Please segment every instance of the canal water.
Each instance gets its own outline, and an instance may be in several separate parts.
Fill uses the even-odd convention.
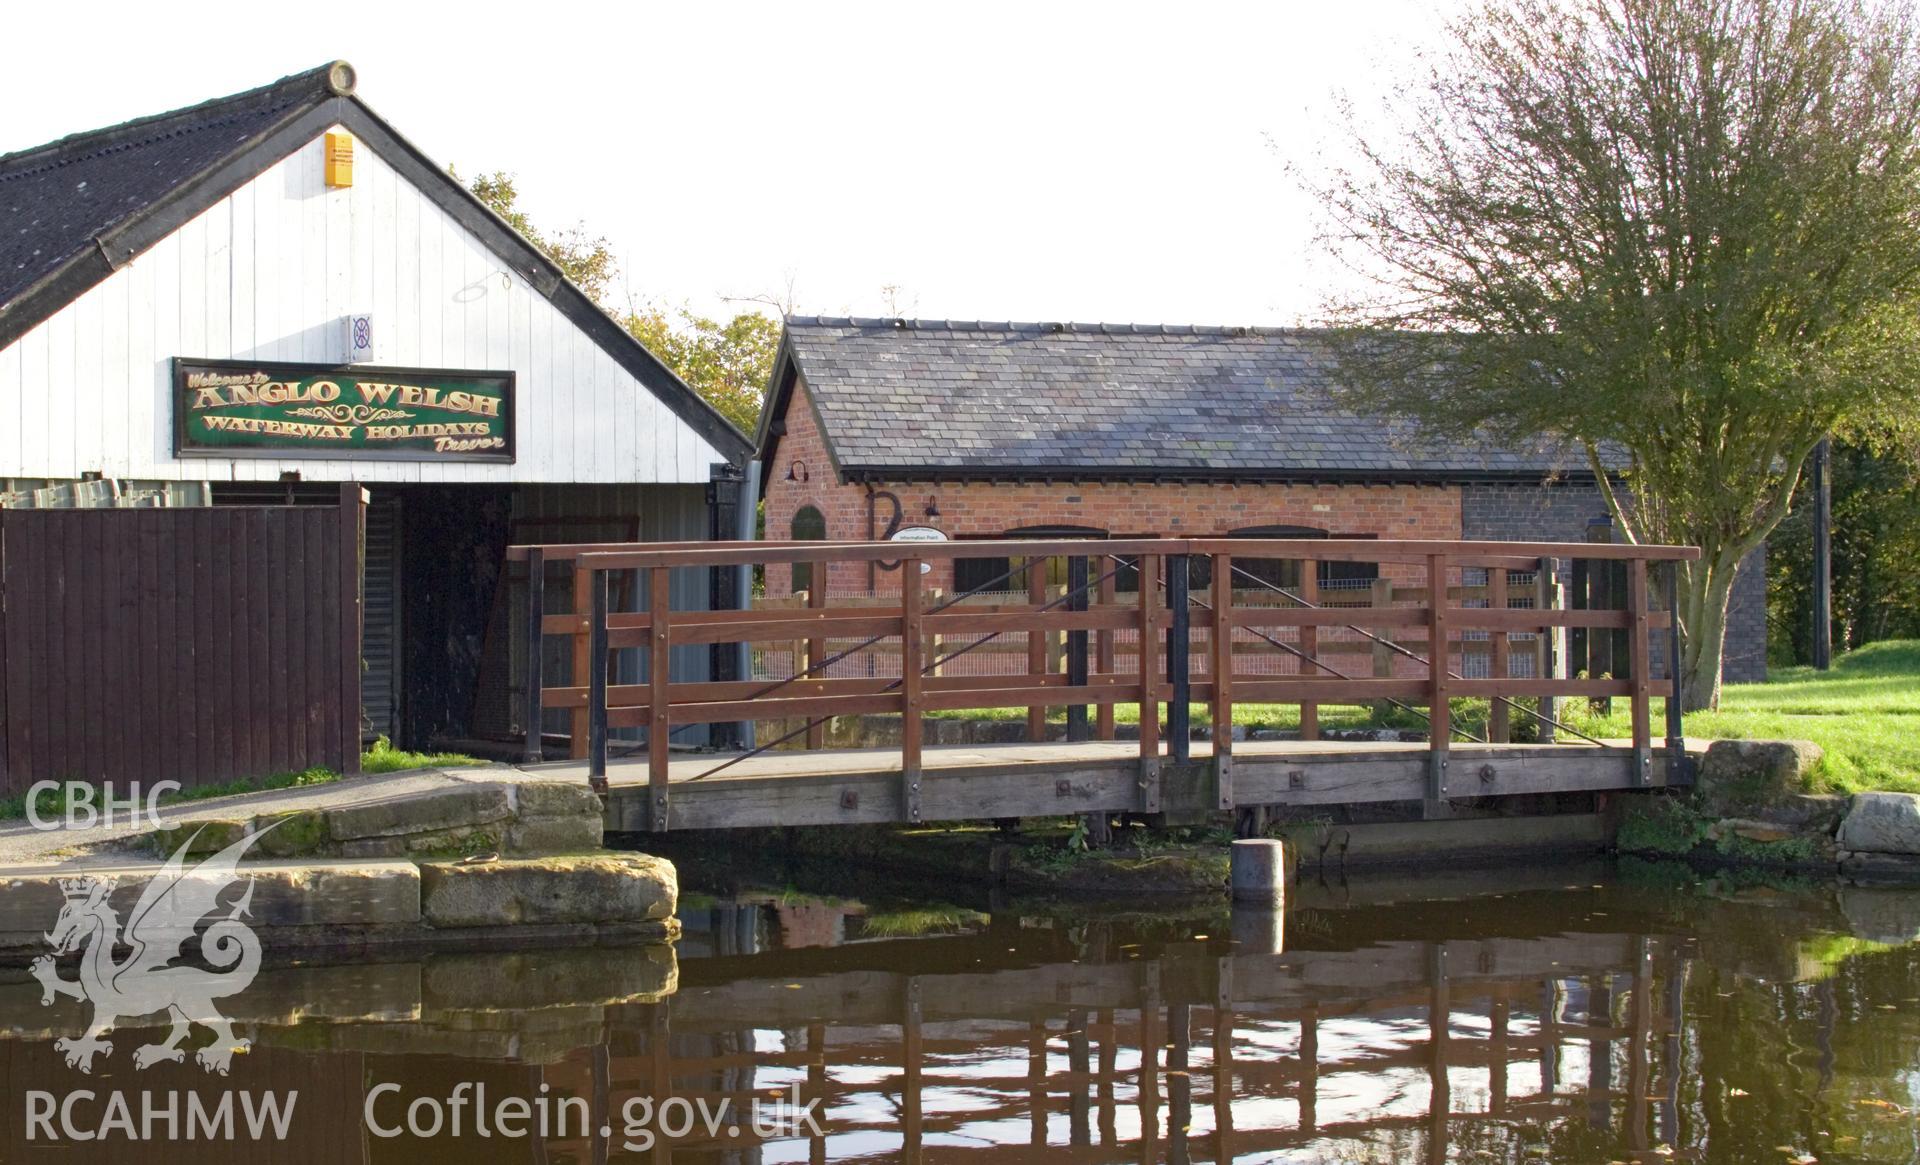
[[[1113,908],[840,886],[838,894],[746,885],[685,895],[679,944],[272,967],[222,1008],[251,1045],[224,1079],[183,1063],[133,1069],[132,1051],[157,1033],[118,1029],[115,1052],[85,1077],[65,1065],[55,1041],[84,1027],[87,1011],[68,1000],[43,1008],[33,983],[0,983],[0,1147],[6,1160],[434,1162],[1202,1161],[1345,1162],[1914,1162],[1920,1154],[1920,892],[1743,884],[1639,865],[1300,884],[1285,912],[1234,911],[1217,902]],[[128,1145],[109,1105],[120,1094],[135,1125],[168,1096],[213,1120],[223,1095],[233,1104],[234,1139]],[[284,1139],[248,1137],[249,1103],[297,1096]]]

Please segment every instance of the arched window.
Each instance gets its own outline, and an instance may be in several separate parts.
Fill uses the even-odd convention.
[[[827,537],[826,523],[823,514],[811,504],[801,506],[793,515],[790,526],[790,539],[794,541],[824,541]],[[792,576],[791,589],[795,592],[811,589],[813,563],[797,562],[792,565]]]

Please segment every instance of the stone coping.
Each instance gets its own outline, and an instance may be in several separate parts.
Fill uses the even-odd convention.
[[[244,923],[261,937],[265,950],[463,945],[514,945],[535,936],[558,943],[595,940],[604,934],[666,939],[677,935],[677,875],[669,861],[643,854],[599,851],[537,858],[431,862],[334,859],[246,862],[235,876],[201,874],[189,865],[183,877],[220,877],[222,908],[230,908],[248,894]],[[122,922],[163,862],[148,859],[75,868],[52,866],[0,870],[0,966],[21,966],[49,952],[45,937],[69,899],[66,884],[77,878],[111,882],[108,903]]]

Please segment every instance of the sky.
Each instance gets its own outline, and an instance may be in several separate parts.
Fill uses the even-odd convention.
[[[1369,111],[1434,47],[1457,0],[1347,0],[1343,3],[784,3],[455,5],[336,0],[320,7],[255,3],[31,5],[8,14],[10,41],[66,50],[11,53],[0,80],[0,152],[242,90],[342,57],[357,67],[360,96],[439,163],[515,174],[523,206],[543,228],[582,223],[609,240],[621,262],[623,297],[714,313],[768,298],[804,313],[1129,323],[1310,324],[1329,293],[1356,279],[1317,246],[1315,208],[1300,182],[1339,155],[1342,97]]]

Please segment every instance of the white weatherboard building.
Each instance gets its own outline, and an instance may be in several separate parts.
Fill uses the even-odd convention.
[[[516,728],[523,621],[512,614],[523,583],[503,568],[508,544],[738,537],[738,482],[752,455],[750,443],[517,234],[357,98],[353,68],[338,62],[265,87],[0,157],[0,505],[332,503],[342,482],[364,483],[369,496],[365,570],[365,730],[405,742],[510,740]],[[703,679],[721,655],[694,648],[675,659],[676,678]],[[716,583],[686,580],[675,606],[706,606]],[[563,573],[547,589],[552,610],[570,602]]]

